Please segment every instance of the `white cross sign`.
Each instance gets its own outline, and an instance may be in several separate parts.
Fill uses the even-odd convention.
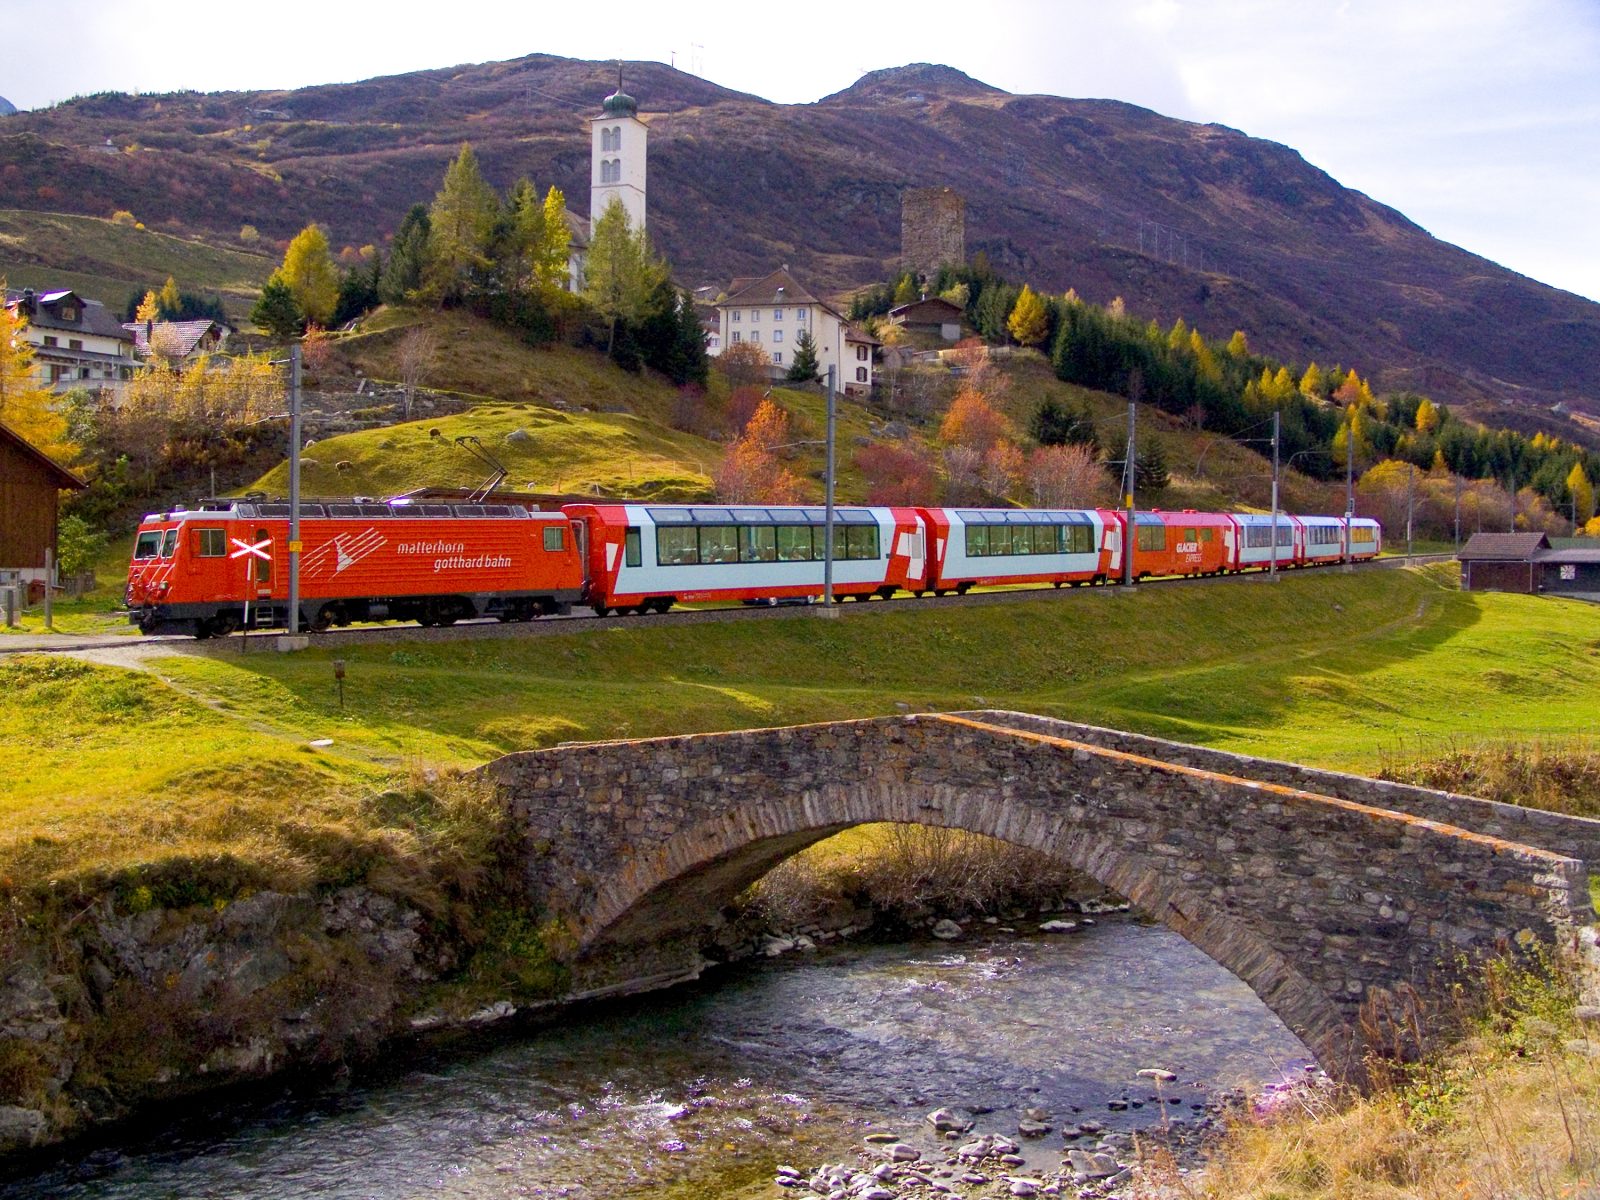
[[[230,553],[229,557],[237,559],[247,556],[253,556],[265,561],[270,561],[270,554],[271,538],[265,539],[257,543],[252,544],[238,538],[230,538],[231,543],[239,548]]]

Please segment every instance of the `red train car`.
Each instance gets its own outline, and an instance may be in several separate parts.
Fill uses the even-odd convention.
[[[530,511],[520,505],[349,501],[301,504],[300,626],[314,630],[370,619],[415,620],[424,625],[447,625],[464,618],[489,615],[513,621],[555,612],[581,598],[584,568],[574,529],[565,514]],[[286,625],[288,610],[289,504],[237,501],[146,516],[137,535],[126,595],[131,620],[144,632],[188,632],[204,638],[245,627]]]
[[[1135,513],[1134,578],[1153,576],[1188,576],[1221,574],[1232,560],[1234,525],[1227,515],[1186,510],[1179,512],[1139,512]],[[1115,520],[1119,538],[1126,521],[1125,513],[1108,511],[1104,516]]]
[[[584,598],[601,616],[614,612],[664,612],[676,602],[796,600],[820,595],[823,590],[825,513],[822,507],[731,505],[577,504],[563,508],[574,525],[582,529],[588,544],[588,582]],[[913,509],[841,507],[836,509],[833,573],[834,594],[841,599],[865,599],[923,587],[927,571],[923,523]]]

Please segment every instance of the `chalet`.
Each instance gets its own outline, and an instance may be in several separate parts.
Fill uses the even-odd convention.
[[[39,385],[62,391],[78,388],[118,394],[135,373],[134,337],[98,300],[86,299],[69,290],[35,294],[32,288],[6,294],[5,305],[27,321],[26,336],[33,349]]]
[[[707,349],[714,356],[725,352],[735,344],[754,343],[770,356],[773,378],[781,377],[792,364],[795,347],[802,333],[809,333],[815,344],[819,372],[825,376],[829,366],[837,367],[836,380],[840,390],[850,394],[866,394],[874,384],[874,350],[882,343],[854,326],[836,309],[795,280],[786,266],[763,277],[734,279],[725,297],[717,302],[718,322],[717,349]]]
[[[46,583],[46,551],[56,551],[58,528],[58,500],[61,490],[82,490],[86,484],[6,426],[0,424],[0,583]]]
[[[963,310],[953,303],[939,297],[925,298],[890,309],[887,318],[890,324],[902,327],[909,333],[923,333],[938,336],[942,341],[955,342],[960,339]]]
[[[1459,553],[1464,591],[1494,590],[1533,594],[1561,595],[1600,601],[1600,541],[1588,538],[1550,540],[1543,532],[1524,533],[1475,533]]]
[[[221,322],[209,319],[184,321],[125,322],[122,328],[130,332],[135,339],[135,354],[142,359],[149,359],[153,351],[170,362],[189,362],[203,355],[220,352],[233,331]]]

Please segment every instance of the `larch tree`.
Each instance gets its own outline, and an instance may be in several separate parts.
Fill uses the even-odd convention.
[[[1314,360],[1307,368],[1299,383],[1299,390],[1306,399],[1314,401],[1319,401],[1327,399],[1327,380],[1321,368]]]
[[[427,259],[424,267],[422,291],[429,299],[442,303],[461,299],[473,278],[489,266],[488,251],[501,206],[492,187],[484,180],[471,145],[464,142],[458,155],[447,168],[441,186],[429,210],[430,230]]]
[[[1582,462],[1576,462],[1565,480],[1572,502],[1572,514],[1575,527],[1584,527],[1596,513],[1596,499],[1594,485],[1587,475]]]
[[[1044,300],[1025,283],[1007,320],[1007,329],[1015,341],[1024,346],[1035,346],[1043,341],[1048,330],[1048,315]]]
[[[59,463],[67,464],[77,456],[78,448],[70,439],[67,422],[58,410],[55,396],[46,388],[39,386],[33,359],[33,348],[26,338],[27,318],[17,308],[0,306],[0,421],[35,447]],[[4,296],[4,280],[0,278],[0,296]]]
[[[1243,360],[1249,356],[1249,348],[1247,338],[1243,330],[1235,330],[1226,347],[1226,353],[1231,357],[1237,360]]]
[[[182,310],[182,301],[181,292],[174,276],[169,275],[159,293],[157,298],[160,311],[163,315],[169,318],[175,318]]]
[[[553,185],[546,193],[543,203],[539,239],[529,247],[534,285],[539,294],[547,296],[560,291],[568,277],[571,231],[566,222],[566,207],[563,193]]]
[[[1419,432],[1432,433],[1437,431],[1441,423],[1439,409],[1432,401],[1425,397],[1420,400],[1416,413],[1415,426]]]
[[[283,263],[276,275],[286,285],[306,320],[325,326],[331,318],[338,301],[339,287],[339,273],[331,254],[327,237],[321,226],[313,222],[300,231],[290,243],[286,251]]]
[[[620,201],[614,197],[592,229],[585,270],[584,296],[610,324],[608,354],[616,347],[617,322],[636,322],[643,313],[656,286],[667,277],[666,265],[654,256],[645,230],[631,230],[626,211]]]

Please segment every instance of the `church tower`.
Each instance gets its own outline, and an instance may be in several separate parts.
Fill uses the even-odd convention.
[[[628,216],[630,229],[644,229],[646,218],[646,153],[647,127],[638,118],[636,100],[622,91],[619,69],[618,89],[604,100],[602,115],[592,119],[591,191],[589,217],[592,226],[606,210],[614,197],[621,202]]]

